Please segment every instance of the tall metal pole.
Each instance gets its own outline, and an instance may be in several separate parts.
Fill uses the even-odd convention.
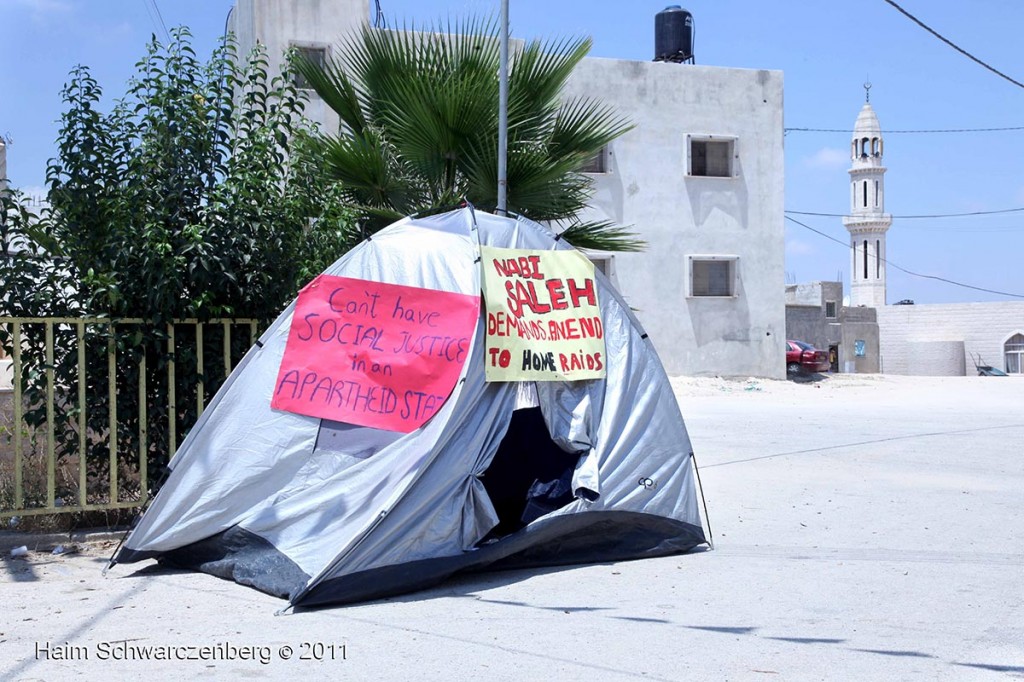
[[[499,70],[499,111],[498,134],[498,157],[497,212],[502,215],[507,215],[507,141],[508,73],[509,14],[509,0],[502,0],[501,7],[500,61]]]

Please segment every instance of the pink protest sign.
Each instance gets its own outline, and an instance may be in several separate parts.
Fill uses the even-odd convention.
[[[479,297],[447,292],[321,274],[301,291],[297,301],[271,404],[273,408],[315,417],[407,433],[422,425],[443,406],[455,385],[468,354],[475,325],[480,314]]]

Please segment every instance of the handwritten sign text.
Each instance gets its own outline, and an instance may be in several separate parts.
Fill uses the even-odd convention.
[[[271,405],[275,409],[400,432],[411,432],[423,424],[444,404],[455,385],[468,354],[473,330],[479,315],[479,297],[321,274],[299,293]]]
[[[483,286],[486,309],[485,375],[488,381],[551,381],[602,378],[605,374],[605,355],[604,332],[598,303],[593,264],[579,251],[543,251],[500,249],[482,246]]]

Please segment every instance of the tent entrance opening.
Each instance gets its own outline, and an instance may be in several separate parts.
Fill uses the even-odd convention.
[[[499,518],[499,522],[483,541],[499,538],[521,529],[539,517],[563,507],[573,500],[572,476],[580,455],[564,451],[551,438],[539,406],[514,411],[507,431],[490,465],[484,472],[481,479]]]

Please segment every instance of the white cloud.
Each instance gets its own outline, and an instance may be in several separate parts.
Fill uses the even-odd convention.
[[[811,255],[817,252],[813,245],[808,242],[798,239],[787,239],[785,243],[785,254],[798,256]]]
[[[804,159],[804,164],[812,168],[835,169],[846,167],[850,162],[849,155],[846,150],[828,147],[824,147],[819,150],[813,155]]]
[[[0,0],[0,6],[7,5],[13,5],[23,7],[37,14],[46,14],[58,12],[65,12],[72,9],[72,3],[68,0]]]
[[[55,22],[66,21],[66,16],[75,10],[72,0],[0,0],[0,10],[21,11],[26,15],[33,24],[39,27],[46,27],[51,25]]]

